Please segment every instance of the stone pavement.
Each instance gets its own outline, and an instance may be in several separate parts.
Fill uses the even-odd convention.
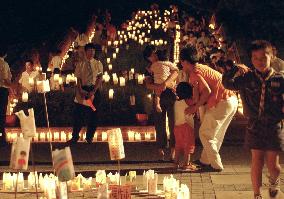
[[[243,147],[223,147],[222,155],[225,168],[222,172],[218,173],[214,172],[192,173],[188,173],[174,172],[174,177],[180,180],[180,182],[188,185],[191,193],[191,199],[252,199],[253,196],[250,178],[250,157],[248,152],[243,151]],[[174,164],[166,162],[168,163],[149,163],[121,164],[121,171],[130,170],[136,170],[140,172],[149,168],[154,169],[159,173],[158,189],[162,189],[162,183],[163,177],[172,173],[171,168]],[[82,172],[85,177],[94,176],[94,171],[100,169],[104,169],[113,171],[117,169],[117,165],[113,164],[85,164],[81,165],[76,165],[75,168],[76,172]],[[87,192],[78,192],[69,194],[69,199],[90,198],[96,198],[94,191],[89,191]],[[269,199],[267,192],[267,178],[265,177],[267,173],[267,169],[265,167],[263,174],[263,188],[262,188],[264,199]],[[45,171],[46,172],[52,172],[52,167],[48,165],[35,166],[39,172]],[[25,193],[20,193],[17,198],[33,199],[37,198],[35,194]],[[14,194],[0,193],[0,199],[14,198]],[[142,177],[140,174],[137,178],[137,188],[141,190],[142,181]],[[132,198],[158,198],[157,196],[141,195],[136,195]],[[0,166],[0,173],[4,171],[8,171],[8,166]],[[284,186],[282,186],[282,192],[278,199],[283,198]],[[284,185],[284,172],[281,175],[281,181]],[[284,166],[283,161],[283,154],[281,154],[282,161],[281,163],[282,167]],[[235,156],[238,156],[237,161]],[[0,187],[2,188],[1,182]]]

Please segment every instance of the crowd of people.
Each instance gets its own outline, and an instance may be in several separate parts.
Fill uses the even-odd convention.
[[[263,40],[256,40],[251,44],[250,53],[252,65],[251,67],[235,63],[231,56],[233,49],[222,36],[208,27],[208,21],[203,17],[196,18],[185,14],[180,20],[174,11],[168,26],[174,28],[176,23],[181,23],[181,37],[179,61],[179,67],[168,60],[167,51],[159,49],[154,45],[147,45],[143,52],[144,59],[149,62],[145,75],[145,84],[147,88],[155,92],[154,124],[155,124],[158,152],[161,160],[165,159],[165,149],[169,144],[171,155],[177,169],[196,171],[210,171],[219,172],[224,169],[221,157],[219,153],[228,127],[236,112],[238,104],[237,92],[241,97],[248,122],[246,138],[246,143],[252,153],[252,165],[251,176],[255,199],[261,199],[260,188],[262,184],[262,169],[266,157],[270,184],[269,195],[274,198],[280,190],[280,175],[279,152],[284,149],[284,132],[283,128],[284,108],[284,73],[284,62],[277,55],[276,48],[268,42]],[[97,126],[97,112],[101,98],[99,89],[102,83],[103,64],[94,58],[94,53],[97,45],[103,45],[108,41],[114,41],[116,37],[116,29],[111,23],[111,14],[107,11],[104,23],[99,20],[96,23],[96,33],[91,44],[86,33],[82,32],[78,33],[75,40],[76,52],[69,52],[69,57],[63,65],[61,51],[55,51],[51,57],[47,69],[54,74],[65,71],[74,72],[78,80],[76,88],[73,131],[72,138],[67,144],[72,145],[76,144],[79,138],[79,133],[86,117],[87,129],[86,143],[92,143]],[[5,117],[11,79],[11,74],[8,63],[4,59],[7,51],[1,48],[0,55],[0,128],[0,145],[7,145],[5,137]],[[30,59],[25,60],[25,70],[18,81],[23,91],[32,92],[32,87],[28,80],[38,77],[41,67],[38,53],[34,52]],[[191,157],[195,150],[194,126],[196,118],[200,120],[199,136],[203,149],[200,158],[194,161]],[[170,135],[168,140],[166,128],[166,116],[168,117]],[[126,28],[124,23],[121,28]]]

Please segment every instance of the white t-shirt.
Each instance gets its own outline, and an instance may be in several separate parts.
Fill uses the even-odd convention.
[[[88,86],[95,85],[98,73],[103,73],[103,66],[101,62],[97,60],[93,59],[89,60],[91,61],[85,60],[77,64],[75,71],[75,76],[79,79],[81,79],[82,85],[83,86]],[[77,93],[74,102],[75,100],[75,102],[83,104],[83,100]]]
[[[184,113],[186,108],[188,107],[188,106],[185,101],[186,100],[177,100],[175,103],[174,107],[175,117],[175,126],[181,125],[187,123],[192,127],[194,127],[194,122],[192,113],[191,115],[187,114],[187,115]]]
[[[171,71],[178,71],[178,70],[177,66],[173,63],[169,61],[157,61],[150,66],[150,70],[153,72],[154,76],[154,83],[159,84],[161,84],[171,75]],[[173,85],[174,87],[174,84]]]
[[[19,80],[19,84],[21,84],[21,85],[26,91],[30,93],[31,92],[33,91],[33,86],[29,84],[29,78],[33,78],[34,80],[34,84],[36,84],[35,79],[37,77],[38,73],[37,71],[32,71],[29,75],[27,71],[24,71],[22,74],[20,79]]]

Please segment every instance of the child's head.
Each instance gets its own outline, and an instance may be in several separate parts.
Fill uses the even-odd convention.
[[[178,95],[179,100],[188,99],[192,98],[193,93],[193,89],[192,85],[187,82],[180,82],[177,86],[176,91],[177,97]]]
[[[156,53],[159,61],[167,61],[168,60],[168,56],[167,51],[166,49],[162,50],[157,50],[157,52]]]

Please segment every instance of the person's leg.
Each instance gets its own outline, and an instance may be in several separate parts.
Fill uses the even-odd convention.
[[[157,112],[162,112],[162,109],[160,103],[160,96],[159,95],[155,95],[155,107]]]
[[[271,197],[275,197],[278,193],[280,189],[280,179],[281,167],[279,163],[279,152],[277,151],[266,151],[265,155],[266,157],[266,164],[268,169],[269,175],[269,182],[270,184],[269,193]]]
[[[228,127],[232,120],[237,110],[238,105],[238,101],[236,97],[231,97],[230,99],[229,97],[228,103],[224,103],[224,107],[226,107],[227,112],[227,116],[216,135],[217,141],[218,139],[217,147],[218,151],[219,151],[223,142],[226,131],[227,131]]]
[[[73,120],[73,124],[72,139],[70,139],[74,142],[77,142],[79,139],[79,134],[83,125],[84,113],[84,106],[77,103],[74,103]]]
[[[253,149],[251,151],[252,158],[251,167],[251,178],[254,194],[255,197],[261,195],[260,190],[261,185],[262,187],[262,171],[263,169],[265,152],[261,150]]]
[[[8,96],[9,94],[8,89],[4,88],[0,88],[0,120],[0,146],[1,144],[5,144],[7,143],[6,138],[5,125],[6,115],[8,100]]]
[[[94,111],[90,108],[88,107],[86,111],[87,111],[88,118],[87,119],[87,127],[86,136],[86,140],[88,143],[92,143],[95,132],[97,128],[98,122],[98,113],[101,100],[101,95],[99,89],[95,94],[93,101],[93,104],[96,108],[97,106],[96,111]]]
[[[159,153],[162,157],[164,154],[163,149],[167,146],[167,142],[166,127],[165,129],[166,123],[166,112],[162,112],[160,113],[156,111],[154,111],[154,122],[156,133],[156,142],[159,149]]]
[[[201,125],[200,130],[200,138],[203,146],[206,153],[206,157],[203,151],[201,158],[201,162],[205,163],[209,163],[214,169],[224,169],[219,152],[220,147],[222,143],[226,130],[232,118],[236,110],[237,102],[233,96],[227,100],[221,101],[214,107],[207,110],[204,116],[204,120]],[[202,158],[206,158],[207,155],[208,162]]]

